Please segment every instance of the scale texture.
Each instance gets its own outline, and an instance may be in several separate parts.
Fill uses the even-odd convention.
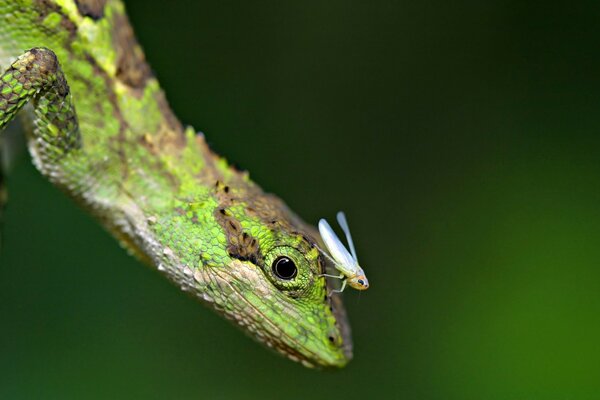
[[[339,296],[328,297],[328,282],[321,275],[326,270],[326,261],[317,248],[319,240],[314,228],[304,223],[275,196],[264,193],[249,177],[248,173],[236,170],[208,148],[202,135],[182,125],[172,112],[137,43],[121,2],[110,0],[0,0],[0,130],[17,115],[22,116],[33,161],[42,174],[89,210],[131,252],[166,275],[171,281],[241,327],[254,338],[292,359],[308,366],[343,366],[352,358],[352,347],[347,319]],[[292,261],[296,268],[295,276],[282,278],[273,267],[282,258]]]

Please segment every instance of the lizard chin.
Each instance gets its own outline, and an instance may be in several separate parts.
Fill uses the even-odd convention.
[[[253,338],[261,343],[292,360],[311,368],[343,367],[352,359],[352,346],[350,330],[345,311],[339,296],[330,297],[324,296],[317,302],[303,301],[306,299],[294,298],[278,290],[265,279],[258,267],[250,263],[236,260],[228,269],[199,269],[194,276],[196,283],[198,297],[214,309],[223,314]]]

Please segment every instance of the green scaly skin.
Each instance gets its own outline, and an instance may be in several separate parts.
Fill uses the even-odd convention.
[[[173,282],[236,323],[253,337],[292,359],[308,366],[344,366],[351,357],[351,342],[348,324],[339,296],[328,297],[327,281],[321,276],[326,262],[316,247],[318,235],[275,197],[265,193],[244,173],[234,169],[207,147],[203,136],[190,128],[184,129],[169,108],[157,81],[152,75],[128,22],[123,4],[116,0],[0,0],[0,73],[0,131],[27,104],[21,113],[35,129],[27,133],[29,149],[36,167],[50,180],[90,210],[127,248],[162,272]],[[299,270],[292,280],[279,279],[272,271],[271,264],[281,255],[292,259]]]

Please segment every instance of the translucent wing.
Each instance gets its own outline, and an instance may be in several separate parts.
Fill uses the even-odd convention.
[[[358,263],[358,261],[355,248],[353,242],[352,238],[346,218],[344,212],[341,211],[337,213],[337,220],[339,224],[344,232],[351,251],[353,257],[356,263]]]
[[[358,270],[358,266],[354,259],[343,244],[325,219],[320,219],[318,226],[321,237],[332,257],[337,263],[336,268],[345,274],[354,274]]]

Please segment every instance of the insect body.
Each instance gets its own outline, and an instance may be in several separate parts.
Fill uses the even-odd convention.
[[[351,253],[347,250],[329,224],[324,218],[320,220],[318,226],[321,237],[331,256],[324,253],[333,263],[335,267],[341,274],[338,276],[323,274],[327,276],[343,279],[342,288],[336,292],[341,292],[345,289],[346,284],[358,290],[365,290],[370,286],[363,269],[359,266],[353,242],[344,212],[337,212],[337,218],[338,222],[345,234],[350,248]]]

